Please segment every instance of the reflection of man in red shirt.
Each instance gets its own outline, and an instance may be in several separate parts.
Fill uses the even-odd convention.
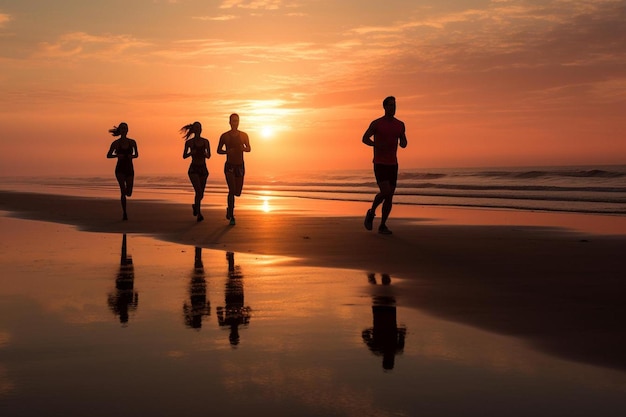
[[[374,198],[371,209],[367,212],[364,223],[367,230],[372,230],[376,209],[382,202],[382,212],[381,223],[378,230],[380,234],[389,234],[393,233],[386,227],[386,222],[391,211],[393,198],[396,189],[398,170],[397,152],[398,144],[404,149],[407,145],[407,139],[405,133],[405,126],[403,122],[395,118],[396,106],[395,97],[389,96],[383,102],[384,116],[373,121],[363,135],[363,143],[374,148],[374,172],[380,192]]]

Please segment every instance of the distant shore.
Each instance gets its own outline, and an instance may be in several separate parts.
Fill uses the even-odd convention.
[[[364,230],[361,216],[353,206],[341,206],[341,214],[333,214],[332,209],[306,210],[306,203],[295,200],[286,201],[282,210],[264,212],[244,205],[238,210],[236,227],[228,226],[223,207],[208,203],[203,210],[205,221],[198,223],[192,215],[190,205],[149,200],[129,200],[129,221],[121,221],[119,200],[106,198],[89,198],[8,191],[0,191],[0,209],[15,217],[74,225],[82,230],[94,232],[143,234],[167,241],[219,250],[290,257],[294,263],[303,265],[354,269],[387,274],[402,280],[402,305],[416,307],[441,317],[497,332],[525,338],[539,348],[568,358],[626,370],[626,356],[621,349],[626,339],[623,329],[626,313],[624,272],[626,268],[626,233],[621,233],[625,218],[580,215],[563,222],[608,222],[599,228],[611,232],[611,223],[617,225],[610,234],[565,229],[558,219],[567,219],[567,214],[505,213],[512,221],[488,213],[477,221],[480,211],[463,211],[448,212],[435,208],[424,209],[419,217],[402,217],[403,211],[400,207],[388,224],[395,231],[391,237]]]

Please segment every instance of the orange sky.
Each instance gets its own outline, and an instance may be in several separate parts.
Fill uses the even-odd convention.
[[[214,154],[219,135],[228,129],[228,115],[234,111],[241,115],[240,129],[249,133],[253,152],[246,155],[248,172],[271,173],[290,169],[371,168],[371,149],[361,143],[361,136],[371,120],[382,115],[382,99],[389,94],[397,96],[397,117],[406,122],[409,147],[399,153],[401,168],[626,163],[626,8],[623,1],[411,0],[362,1],[291,0],[55,0],[0,1],[0,109],[0,175],[96,175],[113,173],[114,161],[104,158],[112,139],[107,130],[122,121],[129,123],[129,136],[138,141],[140,156],[135,165],[137,173],[185,173],[188,162],[182,159],[183,142],[177,130],[185,124],[200,120],[214,151],[208,170],[220,173],[224,156]],[[264,128],[274,131],[267,138],[261,134]]]

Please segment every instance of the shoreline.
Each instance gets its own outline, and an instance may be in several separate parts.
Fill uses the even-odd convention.
[[[297,265],[359,270],[390,274],[400,289],[398,303],[447,319],[498,333],[522,338],[537,348],[564,358],[626,371],[626,357],[621,348],[626,340],[623,330],[626,308],[622,295],[626,292],[626,281],[622,278],[626,267],[623,250],[626,245],[626,234],[619,233],[621,224],[609,235],[569,229],[557,224],[560,218],[576,223],[594,217],[582,215],[571,218],[564,214],[532,214],[536,224],[528,223],[530,217],[516,212],[487,213],[486,219],[480,211],[446,211],[442,209],[420,210],[420,217],[405,217],[395,207],[389,222],[394,234],[387,237],[364,229],[361,216],[356,214],[354,206],[321,207],[313,211],[301,202],[288,201],[268,212],[253,208],[258,202],[241,203],[237,209],[237,226],[229,226],[222,206],[212,201],[203,207],[205,222],[197,223],[192,216],[190,204],[148,200],[129,200],[129,222],[121,221],[119,201],[114,199],[79,197],[0,191],[0,209],[14,217],[73,225],[84,231],[107,233],[133,233],[177,243],[224,251],[290,257],[289,262]]]
[[[395,207],[407,205],[420,210],[427,208],[460,210],[475,209],[479,210],[560,213],[626,217],[623,180],[626,175],[626,165],[592,165],[588,166],[562,166],[455,168],[405,168],[400,175],[401,180],[394,199]],[[370,168],[348,170],[295,171],[288,175],[247,175],[245,196],[282,198],[302,200],[311,199],[317,202],[329,201],[368,204],[378,191]],[[0,189],[69,195],[118,198],[119,188],[113,176],[99,174],[95,175],[0,177]],[[165,196],[169,200],[187,201],[193,190],[186,176],[169,173],[146,173],[135,177],[135,193],[132,199],[147,198],[156,195]],[[219,174],[221,167],[212,167],[213,178],[207,182],[206,196],[227,194],[227,186]]]

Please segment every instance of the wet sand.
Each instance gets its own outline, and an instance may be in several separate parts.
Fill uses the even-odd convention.
[[[205,221],[197,224],[188,204],[141,200],[129,200],[129,221],[122,222],[118,200],[0,191],[0,208],[17,217],[69,224],[87,231],[148,235],[172,242],[232,252],[293,257],[293,264],[353,269],[390,274],[403,280],[398,295],[399,303],[417,308],[430,314],[490,331],[521,338],[538,349],[563,358],[622,370],[626,369],[623,324],[626,319],[626,304],[622,301],[626,292],[625,219],[620,217],[506,211],[452,210],[437,208],[418,208],[408,216],[406,207],[395,210],[389,223],[395,234],[386,236],[364,230],[360,213],[367,208],[357,203],[336,203],[335,208],[311,209],[316,202],[284,201],[282,207],[266,212],[245,202],[238,210],[236,227],[228,226],[223,207],[210,203],[203,210]]]

